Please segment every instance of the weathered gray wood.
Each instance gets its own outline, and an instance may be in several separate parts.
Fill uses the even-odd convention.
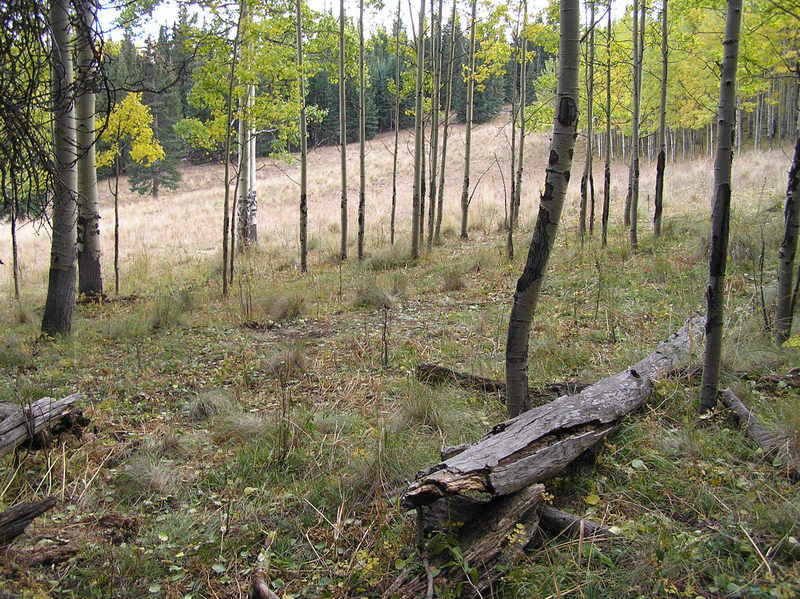
[[[724,389],[721,393],[722,402],[735,413],[745,433],[755,441],[764,451],[764,455],[771,460],[777,458],[790,477],[795,480],[800,479],[800,452],[794,442],[788,437],[765,427],[757,418],[730,389]]]
[[[427,469],[420,471],[403,496],[402,503],[407,509],[428,504],[441,497],[467,493],[484,493],[494,496],[506,495],[559,473],[585,451],[612,432],[621,418],[642,405],[653,390],[651,380],[664,375],[689,358],[695,336],[699,336],[703,328],[703,318],[695,317],[687,320],[683,327],[658,346],[654,352],[627,370],[603,379],[576,395],[566,395],[497,425],[482,439],[463,451]]]
[[[11,404],[5,404],[3,410],[4,417],[0,422],[0,455],[10,452],[26,441],[34,438],[39,434],[61,423],[64,416],[71,412],[74,403],[84,398],[84,394],[76,393],[61,399],[43,398],[27,405],[12,406],[16,409],[6,409]]]
[[[438,576],[443,577],[451,588],[461,581],[463,597],[480,596],[504,574],[502,566],[512,564],[522,556],[525,547],[537,530],[539,521],[539,507],[544,485],[532,485],[514,494],[481,503],[465,498],[463,505],[456,500],[450,505],[466,519],[458,529],[458,546],[461,550],[461,558],[455,560],[452,554],[434,556],[433,563],[442,569]],[[384,593],[383,598],[414,599],[425,596],[428,578],[425,572],[419,573],[418,569],[409,569],[402,572]],[[477,568],[479,575],[474,579],[466,579],[465,568]],[[444,565],[454,561],[459,563],[449,568]],[[459,511],[466,506],[466,512]]]
[[[56,497],[49,497],[42,501],[19,504],[0,514],[0,546],[7,545],[17,537],[23,533],[32,520],[49,510],[56,505]]]

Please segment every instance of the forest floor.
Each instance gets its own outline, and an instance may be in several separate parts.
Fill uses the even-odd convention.
[[[222,299],[217,254],[195,258],[167,271],[144,257],[126,267],[124,291],[138,294],[129,301],[77,306],[72,337],[46,342],[38,340],[40,295],[33,308],[3,305],[2,322],[10,322],[0,340],[0,401],[24,401],[80,391],[88,396],[81,406],[92,422],[83,439],[65,438],[46,451],[24,452],[0,461],[0,508],[54,494],[60,505],[33,523],[0,559],[0,597],[57,598],[162,597],[170,599],[246,597],[253,568],[262,566],[280,597],[377,597],[403,567],[416,562],[414,516],[398,507],[397,496],[418,469],[438,461],[439,447],[475,440],[506,416],[498,397],[446,386],[428,387],[414,380],[419,362],[434,362],[477,374],[503,379],[505,336],[514,284],[524,261],[531,230],[524,227],[516,237],[517,257],[511,264],[504,257],[505,235],[477,213],[469,242],[457,240],[448,224],[444,243],[418,262],[408,261],[406,247],[373,249],[365,262],[332,263],[321,244],[309,274],[300,277],[286,245],[255,249],[240,258],[230,296]],[[506,574],[494,597],[797,597],[800,592],[800,490],[747,439],[724,408],[703,421],[697,419],[698,378],[661,379],[644,409],[628,417],[595,455],[546,485],[554,505],[613,527],[614,538],[591,543],[560,539],[538,548]],[[615,214],[607,249],[601,249],[598,233],[580,248],[571,201],[552,259],[531,339],[530,374],[533,384],[570,379],[595,380],[636,362],[690,315],[704,310],[708,241],[708,191],[682,193],[675,182],[660,240],[643,223],[639,250],[633,252]],[[742,156],[736,164],[753,173],[735,192],[729,268],[723,384],[731,386],[767,423],[800,439],[800,393],[789,385],[765,380],[800,364],[800,347],[777,347],[764,329],[760,284],[763,275],[768,318],[771,312],[786,160],[778,151]],[[674,165],[676,179],[704,168],[687,163]],[[436,596],[455,596],[458,589],[443,587]]]

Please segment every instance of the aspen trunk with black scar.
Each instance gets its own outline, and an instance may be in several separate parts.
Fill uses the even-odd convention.
[[[579,31],[580,13],[579,2],[575,0],[563,0],[560,5],[560,21],[561,25],[556,116],[554,123],[544,190],[540,200],[539,212],[524,270],[517,283],[508,329],[506,353],[506,380],[508,388],[507,405],[509,417],[516,416],[529,408],[528,389],[528,355],[530,331],[547,265],[557,233],[564,201],[569,180],[578,121],[578,84],[580,35]]]
[[[359,189],[358,222],[357,255],[359,261],[364,260],[365,213],[366,188],[365,141],[366,132],[365,79],[364,33],[363,15],[364,11],[364,0],[359,0],[359,115],[358,119],[359,135]]]
[[[432,75],[433,81],[431,117],[430,154],[430,165],[428,194],[429,198],[428,219],[428,230],[427,247],[428,253],[432,250],[436,212],[436,201],[438,166],[438,139],[440,96],[440,83],[441,61],[440,49],[441,41],[441,28],[442,0],[438,1],[438,12],[434,13],[434,1],[431,0],[432,42],[432,65],[433,71]]]
[[[76,158],[75,115],[70,91],[72,87],[72,52],[69,11],[69,3],[65,0],[53,0],[51,5],[52,63],[53,155],[54,161],[51,258],[49,270],[47,294],[42,323],[42,333],[52,336],[70,333],[75,297],[75,289],[77,246]]]
[[[470,170],[471,138],[473,114],[474,92],[474,79],[476,63],[476,0],[471,0],[470,38],[469,53],[469,67],[467,83],[465,144],[464,157],[464,172],[461,196],[461,225],[460,238],[464,240],[468,239],[468,214],[470,198]]]
[[[519,217],[519,210],[521,202],[522,178],[524,167],[524,155],[526,131],[525,114],[525,108],[527,101],[527,38],[526,34],[527,24],[527,0],[523,0],[522,55],[520,78],[519,115],[519,141],[517,151],[518,151],[512,208],[513,219],[512,220],[512,229],[516,229]]]
[[[307,142],[306,119],[305,88],[305,75],[303,70],[302,31],[302,0],[296,0],[296,22],[297,58],[299,82],[300,114],[299,118],[300,136],[300,196],[299,200],[300,216],[300,228],[299,232],[300,244],[300,269],[303,273],[307,272]]]
[[[667,25],[668,5],[668,0],[662,0],[661,28],[662,38],[661,42],[662,60],[660,95],[658,142],[659,147],[656,170],[656,184],[654,206],[654,234],[657,238],[661,233],[663,205],[663,193],[666,158],[666,114],[667,92],[668,62],[668,29]]]
[[[800,230],[800,136],[796,142],[792,164],[789,172],[784,213],[784,235],[779,250],[779,254],[776,329],[776,340],[779,344],[784,342],[790,337],[793,319],[793,285],[794,267]]]
[[[95,140],[95,74],[94,63],[95,57],[92,31],[97,7],[92,0],[82,0],[79,5],[77,40],[77,85],[76,114],[78,162],[78,269],[79,293],[89,298],[103,298],[103,287],[101,267],[100,220],[97,189]]]
[[[424,162],[424,150],[422,120],[423,116],[423,84],[424,62],[424,28],[425,0],[420,0],[419,17],[419,29],[417,41],[416,56],[417,63],[415,93],[415,143],[414,166],[414,176],[412,198],[412,229],[411,252],[414,259],[419,258],[420,252],[420,237],[422,225],[420,215],[421,206],[422,166]]]
[[[718,114],[718,141],[716,151],[714,175],[714,195],[711,225],[711,246],[709,262],[709,277],[706,292],[707,307],[706,324],[706,340],[703,375],[699,409],[701,413],[713,409],[716,405],[719,379],[722,344],[724,309],[724,286],[726,269],[730,219],[731,179],[735,118],[736,94],[736,77],[741,19],[742,0],[728,0],[724,42]]]
[[[603,201],[601,241],[603,247],[607,247],[608,225],[610,206],[611,179],[612,139],[611,112],[611,47],[612,27],[611,8],[612,2],[609,0],[607,15],[606,50],[607,54],[606,75],[606,104],[605,108],[606,122],[606,141],[604,175],[604,192]]]
[[[338,59],[339,91],[339,112],[340,142],[341,204],[340,208],[341,212],[341,234],[339,258],[346,261],[348,251],[347,244],[348,240],[347,177],[346,149],[347,143],[346,98],[345,51],[345,17],[344,0],[340,0],[339,31],[339,55]]]
[[[438,244],[441,238],[441,226],[443,211],[445,174],[446,168],[447,145],[448,145],[450,115],[452,102],[453,77],[455,50],[455,31],[457,26],[456,19],[456,0],[453,0],[451,19],[451,28],[449,44],[448,69],[448,75],[442,145],[442,153],[438,191],[437,212],[435,230],[435,238]]]
[[[400,89],[401,83],[400,78],[401,56],[400,54],[401,0],[398,0],[395,35],[395,93],[394,120],[394,142],[393,159],[392,182],[392,194],[390,224],[390,242],[393,246],[395,242],[395,229],[397,194],[397,171],[400,121]]]
[[[638,207],[639,185],[639,142],[641,74],[641,56],[639,24],[640,6],[639,0],[633,0],[633,49],[632,53],[633,61],[632,127],[631,144],[631,159],[629,175],[629,207],[628,211],[629,226],[629,237],[632,248],[638,247]],[[644,14],[644,8],[642,5],[641,9],[642,19]]]

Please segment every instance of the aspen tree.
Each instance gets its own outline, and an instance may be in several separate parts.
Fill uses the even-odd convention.
[[[476,57],[476,10],[477,0],[471,0],[470,39],[468,60],[469,64],[466,94],[466,118],[464,164],[464,171],[461,196],[461,224],[460,239],[468,240],[468,215],[470,196],[470,169],[472,124],[473,118]]]
[[[415,149],[414,176],[412,198],[412,242],[411,249],[412,257],[416,259],[420,254],[420,238],[422,227],[421,218],[421,202],[423,179],[422,171],[424,160],[423,120],[423,101],[424,45],[424,32],[425,0],[420,0],[419,19],[416,58],[417,64],[415,96]]]
[[[668,0],[662,0],[661,27],[662,31],[661,48],[662,58],[659,117],[658,143],[659,147],[656,170],[656,184],[654,206],[654,233],[656,237],[660,236],[662,220],[664,176],[666,161],[666,117],[667,95],[668,59],[668,29],[667,25],[668,11]]]
[[[365,212],[366,194],[366,168],[365,159],[366,115],[365,94],[366,88],[365,77],[364,32],[363,14],[364,10],[364,0],[359,0],[359,95],[359,114],[358,118],[359,138],[359,189],[358,222],[357,255],[360,262],[364,259]]]
[[[714,194],[711,223],[711,246],[709,260],[709,277],[706,292],[707,305],[705,354],[699,411],[703,413],[714,408],[717,400],[722,344],[724,309],[724,284],[727,260],[730,217],[731,183],[736,101],[736,84],[742,5],[742,0],[728,0],[725,33],[723,43],[723,53],[718,112],[718,140],[716,151],[714,174]]]
[[[347,173],[347,150],[346,92],[345,55],[345,13],[344,0],[340,0],[339,31],[339,74],[339,110],[340,144],[341,200],[341,227],[340,260],[346,260],[348,251],[347,244],[348,240]]]
[[[607,63],[606,66],[606,100],[605,104],[606,128],[606,140],[604,174],[604,194],[603,201],[601,241],[603,247],[607,247],[608,222],[610,207],[611,178],[612,140],[611,107],[611,50],[612,28],[612,18],[611,14],[612,0],[608,0],[607,19],[606,46]]]
[[[97,6],[93,0],[83,0],[78,3],[77,57],[77,83],[76,114],[78,160],[77,182],[78,188],[78,219],[77,224],[78,246],[78,267],[79,293],[89,298],[102,298],[104,294],[101,268],[100,219],[97,190],[95,132],[95,78],[96,72],[93,31]]]
[[[450,114],[452,103],[453,81],[455,57],[455,34],[457,26],[456,9],[456,0],[453,0],[451,16],[451,26],[449,44],[448,69],[444,118],[444,123],[442,139],[442,151],[441,164],[439,176],[437,211],[435,230],[435,238],[438,243],[440,240],[442,216],[443,216],[444,194],[447,148],[449,135]]]
[[[303,273],[307,272],[307,142],[306,119],[305,78],[303,67],[302,10],[302,0],[296,0],[296,24],[297,58],[299,85],[300,112],[299,116],[300,142],[300,196],[299,200],[300,218],[300,228],[299,232],[300,246],[300,269]]]
[[[47,295],[42,324],[42,332],[48,335],[68,334],[71,330],[72,316],[75,299],[75,284],[77,248],[76,157],[75,119],[73,103],[70,93],[72,85],[72,49],[70,28],[69,3],[65,0],[52,0],[50,11],[52,39],[52,94],[53,116],[54,184],[53,194],[51,259],[49,270]]]
[[[578,0],[561,0],[560,5],[560,44],[555,116],[544,189],[541,199],[537,219],[524,270],[516,285],[508,330],[506,352],[507,407],[510,418],[517,415],[529,408],[528,387],[528,361],[529,335],[547,265],[557,233],[571,169],[578,119],[578,78],[580,58],[580,8]]]

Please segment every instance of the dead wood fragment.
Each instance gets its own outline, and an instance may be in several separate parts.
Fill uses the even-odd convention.
[[[462,597],[480,597],[522,556],[525,547],[537,529],[539,520],[538,509],[544,489],[544,485],[532,485],[516,493],[487,502],[474,502],[468,509],[474,511],[468,524],[460,526],[457,536],[457,545],[461,551],[448,550],[434,557],[432,561],[440,571],[437,577],[447,581],[448,586],[461,585]],[[385,599],[415,599],[425,596],[428,586],[427,572],[420,573],[418,569],[410,568],[403,571],[383,594]]]
[[[652,392],[652,379],[663,376],[689,358],[694,338],[702,333],[704,321],[700,316],[686,321],[683,327],[658,346],[654,352],[629,369],[601,380],[576,395],[564,396],[497,425],[483,438],[463,451],[419,472],[403,496],[402,505],[409,509],[428,504],[442,497],[470,493],[484,493],[494,496],[507,495],[559,473],[583,453],[614,430],[622,417],[641,406]]]
[[[265,571],[260,567],[256,567],[253,573],[251,591],[248,599],[280,599],[269,587]]]
[[[417,379],[428,384],[452,384],[462,388],[477,390],[486,393],[496,393],[500,395],[505,395],[507,385],[501,381],[457,371],[444,366],[430,363],[421,363],[416,370]],[[529,392],[532,397],[540,398],[547,397],[557,397],[561,395],[578,393],[592,384],[591,383],[576,381],[552,382],[544,385],[531,385]]]
[[[51,436],[69,432],[79,435],[81,431],[89,422],[81,412],[72,407],[74,403],[84,398],[84,394],[76,393],[61,399],[43,398],[30,404],[10,407],[7,403],[2,411],[4,416],[0,422],[0,455],[10,452],[26,442],[31,442],[33,448],[45,447]]]
[[[724,389],[721,393],[722,401],[729,409],[735,413],[746,434],[754,440],[764,451],[765,457],[771,460],[776,459],[780,462],[781,466],[793,480],[800,480],[800,452],[795,442],[786,436],[765,427],[757,418],[753,411],[749,410],[739,398],[729,389]]]
[[[590,520],[579,517],[546,504],[542,506],[540,513],[540,525],[542,529],[552,536],[559,536],[563,534],[572,537],[576,537],[581,536],[581,527],[583,530],[582,538],[586,538],[612,535],[609,528],[603,525]]]
[[[10,543],[18,536],[22,534],[33,519],[45,513],[56,505],[56,497],[49,497],[42,501],[19,504],[1,513],[0,514],[0,547]]]

